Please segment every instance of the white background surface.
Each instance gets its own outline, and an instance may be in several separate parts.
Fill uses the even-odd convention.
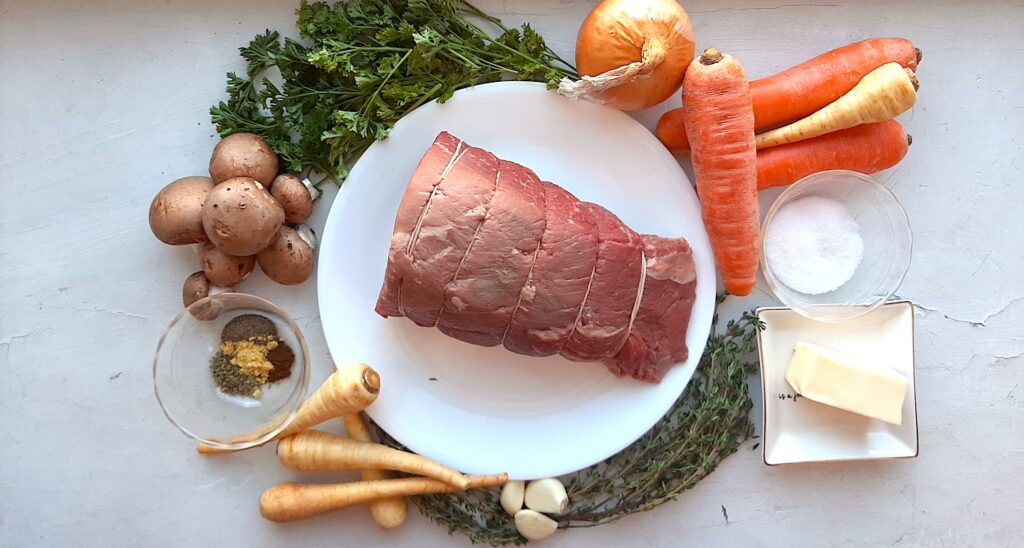
[[[147,207],[155,192],[174,177],[204,173],[215,138],[206,109],[223,95],[223,72],[242,68],[236,49],[265,28],[293,31],[292,0],[50,1],[0,0],[0,494],[0,544],[8,546],[77,545],[81,546],[468,544],[415,514],[397,531],[380,533],[362,508],[288,525],[267,523],[257,515],[257,495],[270,484],[299,477],[277,466],[271,447],[223,458],[203,458],[164,420],[151,391],[150,358],[159,334],[180,304],[180,284],[197,266],[190,249],[166,247],[154,239],[146,226]],[[915,460],[765,468],[751,441],[681,500],[608,526],[560,533],[549,545],[838,546],[1009,546],[1020,542],[1024,499],[1024,254],[1020,252],[1024,123],[1024,3],[1015,2],[793,2],[788,5],[750,0],[687,1],[700,47],[716,46],[740,57],[752,78],[765,76],[849,41],[871,36],[906,35],[925,51],[920,102],[902,120],[916,141],[900,167],[882,176],[907,206],[917,239],[913,266],[900,295],[918,303],[916,339],[921,448]],[[570,55],[577,27],[593,2],[487,0],[478,4],[512,24],[530,20],[564,55]],[[242,287],[289,308],[310,339],[318,379],[330,370],[317,312],[314,284],[285,289],[256,275]],[[764,294],[731,305],[735,311],[771,301]],[[677,99],[637,117],[652,126],[663,109]],[[320,206],[315,217],[322,224],[327,207]]]

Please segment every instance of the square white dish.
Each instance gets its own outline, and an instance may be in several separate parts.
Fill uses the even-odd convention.
[[[867,314],[842,323],[825,323],[813,321],[785,307],[768,307],[757,309],[757,315],[766,325],[758,337],[764,403],[763,458],[766,465],[796,463],[917,457],[919,451],[914,364],[914,320],[912,302],[903,300],[890,302]],[[907,391],[902,410],[902,425],[894,425],[815,402],[798,395],[784,378],[797,341],[808,342],[885,363],[908,378]]]

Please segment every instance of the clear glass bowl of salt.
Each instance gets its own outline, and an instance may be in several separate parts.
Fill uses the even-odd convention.
[[[761,232],[761,267],[768,285],[777,298],[793,310],[810,319],[826,322],[837,322],[851,319],[869,312],[887,301],[899,288],[909,268],[912,248],[912,235],[906,211],[891,191],[867,175],[847,170],[833,170],[812,174],[793,184],[778,197],[766,215]]]

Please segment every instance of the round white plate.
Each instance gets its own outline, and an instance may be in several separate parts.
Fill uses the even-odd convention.
[[[649,131],[626,114],[603,106],[566,99],[535,83],[502,82],[461,90],[445,104],[428,103],[402,119],[386,140],[373,144],[355,165],[332,205],[319,248],[318,289],[322,324],[331,354],[338,366],[361,360],[379,371],[383,382],[379,398],[366,412],[391,435],[412,450],[464,472],[481,474],[507,471],[514,480],[562,475],[599,462],[632,443],[662,417],[686,386],[703,351],[713,315],[716,282],[713,258],[695,193],[681,167]],[[603,205],[638,232],[688,238],[697,266],[697,294],[687,335],[690,360],[672,367],[659,385],[616,378],[599,363],[573,363],[560,357],[536,358],[521,356],[502,349],[478,347],[451,339],[435,329],[422,328],[403,318],[383,319],[373,311],[384,273],[395,214],[409,178],[423,154],[441,130],[534,170],[541,179],[553,181],[583,199]]]

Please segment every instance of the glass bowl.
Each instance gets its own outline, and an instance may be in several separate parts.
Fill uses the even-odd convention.
[[[310,382],[310,360],[308,346],[299,328],[285,311],[266,300],[252,295],[229,292],[203,298],[182,311],[172,320],[159,341],[153,365],[154,384],[156,396],[166,416],[180,431],[205,444],[222,449],[242,449],[266,442],[287,426],[303,401]],[[271,319],[277,328],[278,334],[293,350],[295,358],[289,377],[261,387],[262,394],[259,399],[225,394],[218,389],[210,371],[210,361],[219,349],[221,332],[227,322],[240,315],[256,313]]]
[[[892,192],[867,175],[847,170],[832,170],[812,174],[793,184],[778,197],[766,215],[761,232],[761,261],[762,271],[769,287],[776,297],[793,310],[810,319],[826,322],[837,322],[851,319],[869,312],[886,302],[899,288],[909,268],[912,248],[912,234],[906,212]],[[829,198],[844,205],[858,226],[864,245],[863,257],[851,279],[833,291],[815,295],[801,293],[787,286],[777,278],[765,251],[765,242],[773,227],[773,220],[780,209],[797,200],[811,196]]]

